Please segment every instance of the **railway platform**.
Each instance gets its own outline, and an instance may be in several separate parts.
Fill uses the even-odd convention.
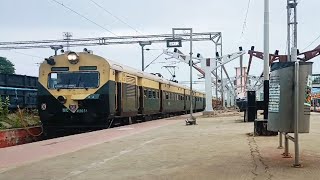
[[[302,168],[292,168],[293,159],[281,158],[283,150],[277,149],[278,143],[278,137],[254,137],[249,134],[253,132],[253,123],[244,123],[242,113],[234,112],[226,112],[210,117],[201,117],[200,113],[196,114],[198,126],[184,126],[187,115],[126,126],[70,136],[0,149],[0,179],[113,179],[220,179],[317,179],[320,175],[320,149],[319,145],[320,114],[312,113],[311,118],[311,133],[300,135]]]

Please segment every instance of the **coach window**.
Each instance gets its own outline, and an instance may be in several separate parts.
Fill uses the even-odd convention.
[[[48,84],[49,88],[54,88],[57,83],[57,73],[50,73],[49,76]]]
[[[144,89],[144,96],[146,99],[147,95],[148,90],[146,89]]]
[[[168,101],[169,97],[169,94],[167,93],[165,93],[166,98]]]
[[[160,98],[159,94],[159,90],[157,90],[157,99],[159,99]]]
[[[149,88],[148,93],[148,98],[151,99],[152,97],[152,92]]]
[[[156,99],[156,94],[155,90],[152,91],[153,95],[153,98]]]

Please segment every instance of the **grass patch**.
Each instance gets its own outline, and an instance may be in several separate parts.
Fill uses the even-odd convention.
[[[18,108],[18,110],[14,112],[9,113],[9,107],[10,103],[8,97],[4,98],[0,97],[0,129],[4,129],[21,128],[27,127],[40,125],[41,123],[37,110],[32,110],[22,109],[22,110]]]

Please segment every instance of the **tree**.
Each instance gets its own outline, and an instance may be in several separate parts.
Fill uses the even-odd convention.
[[[0,73],[9,74],[13,74],[15,73],[15,69],[14,65],[11,61],[4,57],[1,57],[0,55]]]

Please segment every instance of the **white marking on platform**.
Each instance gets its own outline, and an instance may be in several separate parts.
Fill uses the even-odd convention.
[[[119,154],[108,158],[102,159],[104,160],[94,162],[89,164],[90,165],[83,166],[81,169],[83,170],[76,170],[72,171],[66,176],[60,179],[64,180],[83,173],[84,172],[88,171],[93,168],[98,167],[104,164],[109,161],[117,158],[121,156],[136,150],[142,147],[159,139],[161,138],[155,138],[150,140],[142,143],[138,146],[133,148],[127,149],[124,150],[119,152]]]
[[[135,128],[129,127],[126,127],[122,128],[116,129],[122,131],[134,129]]]

